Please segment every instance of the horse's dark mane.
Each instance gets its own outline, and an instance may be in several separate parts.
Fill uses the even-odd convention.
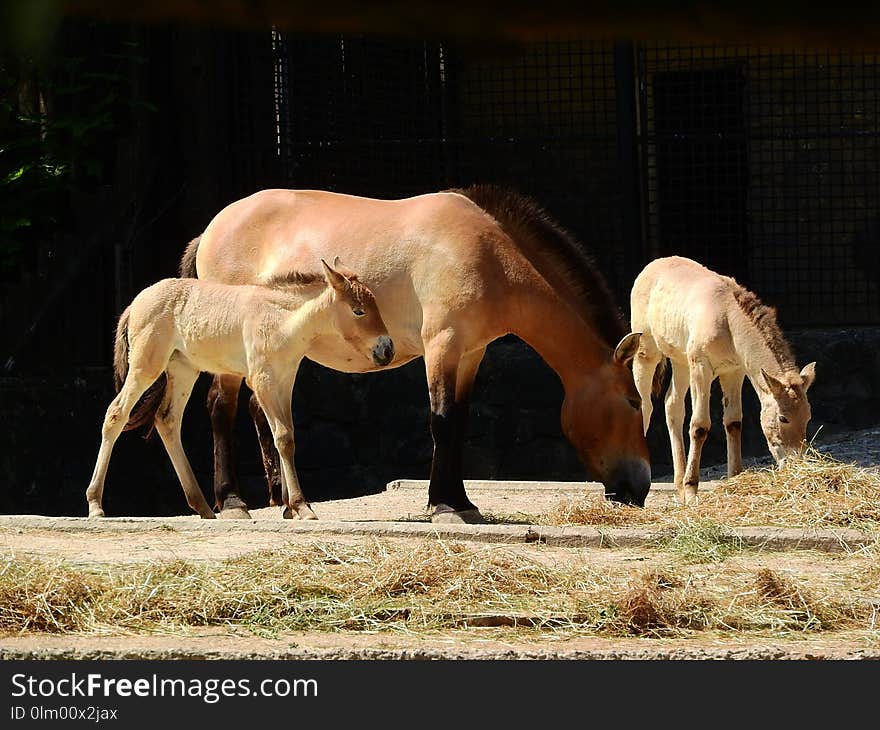
[[[777,313],[775,308],[764,304],[757,295],[744,287],[734,280],[730,279],[735,300],[748,319],[753,323],[776,358],[782,373],[786,373],[797,370],[796,362],[790,345],[782,332],[777,320]]]
[[[264,281],[261,285],[271,288],[279,288],[289,286],[306,286],[325,282],[325,278],[322,274],[310,272],[291,271],[287,272],[274,274]]]
[[[535,268],[557,288],[565,287],[583,307],[583,313],[591,320],[600,335],[612,349],[628,331],[621,312],[607,283],[589,252],[564,228],[552,218],[536,201],[511,189],[498,186],[482,184],[448,191],[463,195],[494,217]]]

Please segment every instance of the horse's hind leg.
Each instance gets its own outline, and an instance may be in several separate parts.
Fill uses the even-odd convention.
[[[249,403],[249,410],[255,426],[260,447],[268,488],[270,506],[283,505],[287,502],[282,495],[282,480],[278,453],[274,443],[274,438],[266,416],[260,405],[256,394],[252,394]]]
[[[685,504],[696,504],[699,479],[702,450],[711,426],[710,413],[710,395],[713,376],[710,365],[701,357],[689,358],[692,413],[689,430],[690,442],[687,465],[685,469],[683,496]]]
[[[727,447],[728,477],[734,476],[742,471],[741,439],[742,425],[742,390],[744,374],[740,372],[722,374],[719,378],[723,396],[723,421],[726,433]]]
[[[113,447],[128,421],[131,412],[138,400],[157,377],[148,377],[141,370],[130,370],[122,387],[107,409],[102,428],[102,439],[96,463],[86,494],[89,510],[89,517],[103,517],[102,500],[105,479]]]
[[[207,503],[183,449],[181,439],[181,425],[183,413],[199,371],[173,358],[166,367],[167,381],[165,394],[156,415],[156,427],[182,486],[189,506],[204,519],[215,519],[215,514]]]
[[[484,352],[483,348],[464,355],[456,345],[453,333],[447,329],[434,337],[426,345],[425,358],[431,408],[430,423],[434,446],[429,488],[429,507],[433,508],[432,520],[436,522],[482,522],[483,518],[467,496],[462,479],[462,459],[464,432],[471,386]]]
[[[212,425],[214,444],[214,489],[216,504],[221,518],[231,518],[250,519],[246,504],[241,500],[236,468],[233,426],[237,408],[238,394],[242,380],[241,376],[227,375],[216,375],[213,380],[208,395],[207,403]]]

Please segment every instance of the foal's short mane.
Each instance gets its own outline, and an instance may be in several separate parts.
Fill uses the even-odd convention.
[[[604,277],[598,269],[594,259],[572,234],[555,221],[537,202],[513,190],[499,186],[482,184],[448,191],[463,195],[494,217],[532,265],[556,287],[567,289],[583,308],[583,313],[594,325],[599,334],[612,349],[628,331],[621,312]]]
[[[732,290],[735,299],[740,308],[746,316],[755,326],[774,355],[780,367],[782,373],[797,371],[796,362],[790,345],[783,334],[777,320],[777,313],[774,307],[763,304],[757,295],[744,287],[731,278]]]

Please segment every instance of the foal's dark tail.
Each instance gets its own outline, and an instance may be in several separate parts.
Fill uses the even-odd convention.
[[[662,356],[654,371],[652,383],[652,397],[659,397],[665,389],[664,386],[667,379],[666,376],[668,371],[670,370],[668,358]]]
[[[123,430],[131,430],[144,426],[148,427],[143,437],[149,438],[153,430],[155,415],[162,401],[167,384],[166,374],[162,373],[158,379],[153,383],[141,397],[133,409]],[[127,376],[129,363],[128,358],[129,351],[128,340],[128,332],[130,312],[130,307],[125,309],[119,319],[114,346],[114,383],[116,391],[120,390]]]

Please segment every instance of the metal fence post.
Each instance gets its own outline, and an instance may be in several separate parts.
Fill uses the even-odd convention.
[[[614,43],[614,63],[616,102],[618,174],[620,189],[621,241],[625,249],[625,271],[621,272],[627,280],[621,290],[628,292],[630,285],[644,263],[644,251],[642,217],[642,204],[639,155],[639,130],[637,96],[638,92],[634,54],[635,49],[632,41],[619,41]],[[628,310],[628,299],[624,304]]]

